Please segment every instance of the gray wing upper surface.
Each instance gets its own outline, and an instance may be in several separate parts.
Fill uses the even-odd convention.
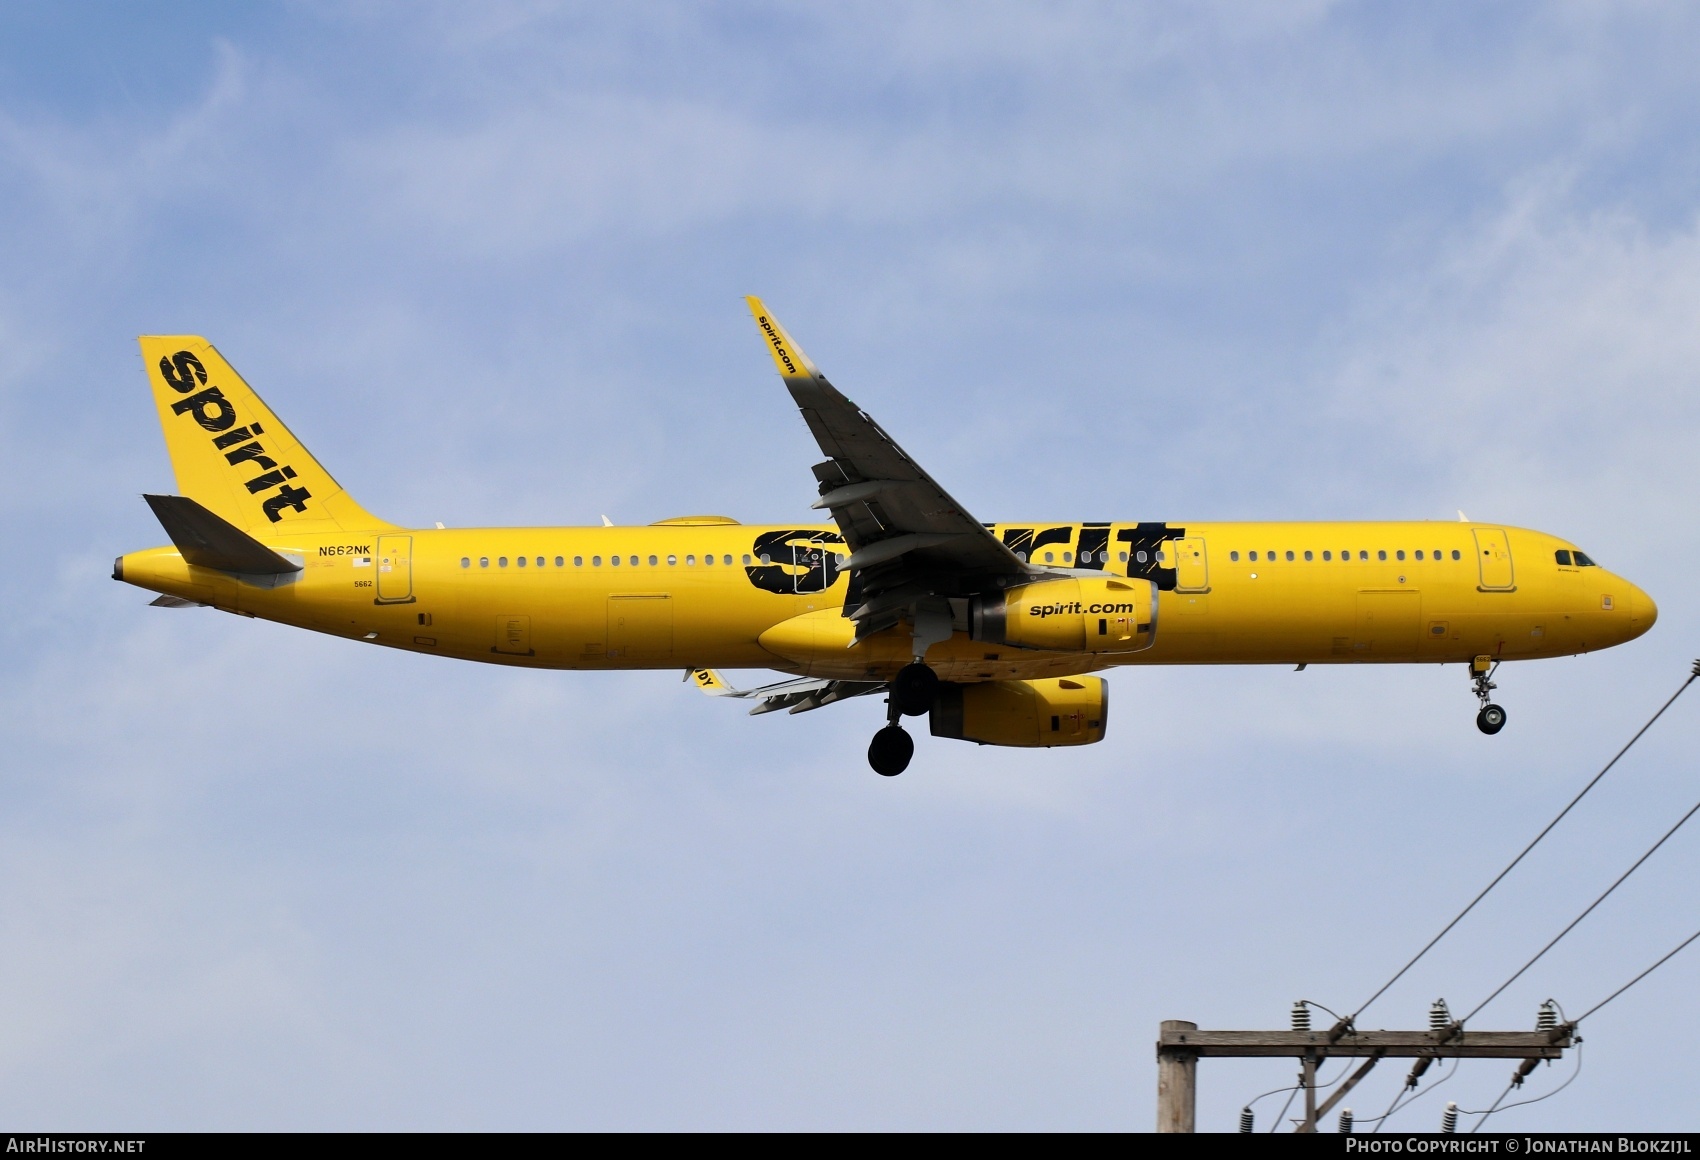
[[[891,627],[920,601],[994,591],[1031,578],[1035,571],[1019,559],[923,470],[868,414],[832,386],[756,298],[748,301],[782,378],[826,458],[813,468],[821,498],[812,506],[829,510],[849,546],[852,586],[845,613],[857,621],[857,638]]]

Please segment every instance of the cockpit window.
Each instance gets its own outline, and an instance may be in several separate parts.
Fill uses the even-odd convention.
[[[1555,552],[1556,562],[1562,566],[1572,566],[1571,551],[1564,549],[1560,549]]]
[[[1574,557],[1576,565],[1586,567],[1597,566],[1594,561],[1585,554],[1579,550],[1574,553]]]

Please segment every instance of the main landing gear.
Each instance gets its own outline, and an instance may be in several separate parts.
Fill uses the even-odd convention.
[[[899,723],[902,716],[922,716],[929,712],[937,698],[940,681],[937,674],[924,663],[915,662],[899,671],[890,684],[888,696],[888,724],[874,735],[869,747],[868,760],[875,772],[887,777],[895,776],[905,771],[913,755],[915,742]]]
[[[1503,708],[1490,702],[1489,695],[1497,687],[1490,679],[1498,663],[1486,656],[1478,656],[1472,662],[1473,690],[1481,705],[1476,720],[1477,727],[1483,733],[1489,735],[1497,734],[1506,724],[1506,713]]]

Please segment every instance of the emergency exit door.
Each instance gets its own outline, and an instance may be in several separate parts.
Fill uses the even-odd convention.
[[[414,602],[411,583],[411,536],[382,535],[377,538],[377,586],[375,603],[384,604]]]
[[[1176,591],[1202,593],[1209,591],[1206,545],[1204,539],[1196,537],[1172,541],[1168,547],[1175,553]]]

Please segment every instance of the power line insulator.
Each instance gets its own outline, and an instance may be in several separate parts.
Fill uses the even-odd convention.
[[[1541,1003],[1538,1013],[1536,1029],[1539,1032],[1549,1032],[1556,1029],[1558,1016],[1556,1004],[1551,998]]]
[[[1238,1131],[1243,1134],[1249,1134],[1253,1132],[1254,1124],[1254,1114],[1250,1106],[1242,1108],[1239,1117],[1239,1126]]]
[[[1456,1132],[1458,1119],[1458,1108],[1456,1102],[1448,1102],[1443,1114],[1441,1131],[1448,1134]]]
[[[1448,1006],[1444,998],[1437,998],[1431,1005],[1429,1013],[1429,1030],[1436,1032],[1445,1031],[1452,1021]]]
[[[1353,1113],[1351,1108],[1345,1108],[1340,1113],[1338,1125],[1338,1132],[1342,1134],[1351,1134],[1353,1131]]]
[[[1405,1083],[1406,1089],[1413,1089],[1417,1086],[1420,1079],[1433,1063],[1433,1057],[1424,1056],[1417,1059],[1406,1079]]]
[[[1306,1001],[1301,1000],[1294,1002],[1291,1015],[1292,1031],[1311,1031],[1310,1012]]]

